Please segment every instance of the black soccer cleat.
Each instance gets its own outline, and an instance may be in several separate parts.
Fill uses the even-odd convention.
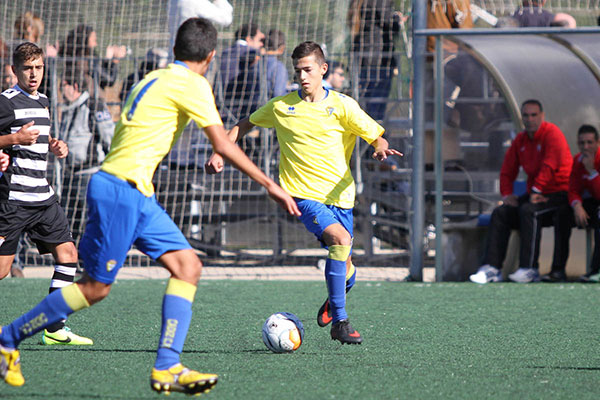
[[[354,329],[350,324],[348,320],[342,320],[333,324],[331,330],[331,336],[332,340],[337,340],[344,344],[362,344],[363,340],[359,332]]]
[[[317,318],[317,322],[320,327],[324,327],[332,322],[331,310],[330,309],[329,299],[326,299],[326,300],[320,308],[318,312]]]

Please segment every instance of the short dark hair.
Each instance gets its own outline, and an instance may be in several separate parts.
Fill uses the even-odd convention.
[[[337,61],[327,61],[328,66],[328,70],[327,71],[323,77],[323,79],[327,79],[331,73],[332,74],[336,69],[340,68],[344,70],[345,70],[345,66],[341,63]]]
[[[217,43],[217,31],[209,20],[202,18],[188,18],[179,28],[177,32],[174,48],[174,55],[176,60],[183,61],[204,61],[216,47]]]
[[[265,50],[276,50],[285,45],[285,37],[284,33],[279,30],[275,29],[271,29],[268,34],[265,43]]]
[[[244,24],[242,25],[236,30],[235,35],[236,40],[244,39],[247,37],[253,37],[257,34],[259,29],[257,24],[251,22],[251,23]]]
[[[299,44],[293,51],[291,57],[293,61],[296,61],[307,56],[314,55],[317,63],[321,66],[325,61],[325,57],[322,49],[319,44],[311,41],[307,41]]]
[[[540,112],[543,112],[543,107],[540,101],[536,99],[529,99],[525,101],[524,101],[521,106],[521,110],[525,105],[532,104],[537,105],[539,108]]]
[[[584,134],[589,133],[593,133],[596,141],[599,139],[599,135],[597,130],[594,126],[586,124],[583,124],[578,130],[578,136]]]
[[[23,65],[26,61],[39,58],[44,56],[44,52],[40,47],[33,43],[29,42],[24,42],[16,47],[13,53],[13,65]]]

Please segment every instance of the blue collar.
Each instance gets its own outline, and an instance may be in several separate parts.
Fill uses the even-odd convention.
[[[182,61],[176,60],[175,59],[174,64],[182,66],[188,69],[189,69],[189,66],[185,63]]]
[[[327,98],[329,94],[329,89],[324,87],[323,87],[326,92],[326,94],[322,100],[321,101]],[[297,92],[299,97],[302,99],[303,99],[301,90],[300,88]]]

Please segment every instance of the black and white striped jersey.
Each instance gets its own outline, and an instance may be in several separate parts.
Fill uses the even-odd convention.
[[[48,98],[44,94],[30,95],[16,86],[5,91],[0,94],[0,135],[15,133],[25,124],[31,121],[35,122],[33,126],[41,132],[35,144],[29,145],[16,145],[2,150],[10,155],[11,159],[10,165],[0,178],[0,202],[9,202],[16,205],[45,205],[57,200],[53,190],[47,179],[47,159],[49,148],[50,119]]]

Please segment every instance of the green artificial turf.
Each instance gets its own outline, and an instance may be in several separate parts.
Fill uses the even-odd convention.
[[[585,399],[597,399],[600,395],[600,284],[493,284],[482,286],[469,283],[442,283],[438,284],[359,282],[351,292],[348,308],[352,323],[366,340],[361,346],[342,346],[329,338],[329,328],[318,328],[314,316],[325,297],[324,282],[226,281],[203,281],[199,286],[194,305],[194,315],[182,359],[185,364],[201,371],[220,374],[219,384],[204,399]],[[149,388],[149,378],[159,334],[160,310],[165,281],[118,281],[106,300],[71,317],[69,324],[74,331],[91,337],[96,341],[93,347],[46,347],[38,345],[39,334],[21,343],[21,356],[26,385],[18,389],[0,383],[0,399],[138,399],[159,397]],[[273,354],[266,349],[261,340],[261,326],[269,314],[289,310],[304,322],[306,333],[303,345],[294,354]],[[7,279],[0,282],[1,299],[0,323],[5,324],[39,301],[47,291],[48,280]],[[168,398],[185,398],[180,394],[174,393]]]

